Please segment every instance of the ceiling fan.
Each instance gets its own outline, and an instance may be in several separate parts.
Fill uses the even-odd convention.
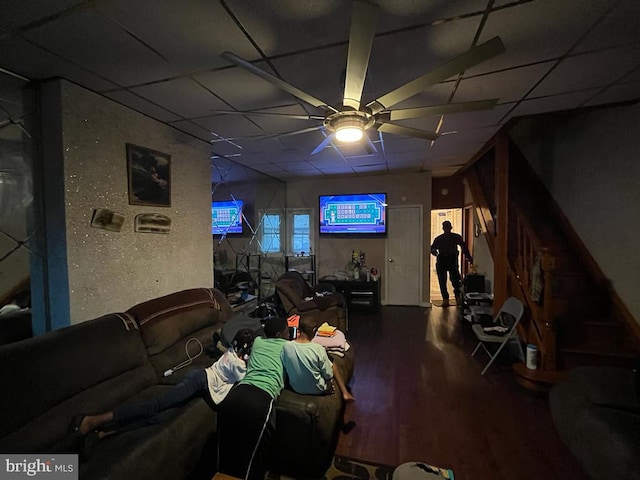
[[[367,151],[374,154],[378,150],[365,132],[372,128],[380,132],[401,135],[435,141],[439,136],[438,132],[426,131],[394,123],[395,121],[431,115],[490,109],[494,107],[499,99],[489,99],[458,103],[391,110],[391,107],[434,85],[504,52],[505,48],[500,38],[496,37],[447,62],[433,70],[364,105],[361,99],[373,41],[378,10],[378,6],[365,0],[354,0],[350,32],[343,101],[343,105],[336,108],[267,72],[229,51],[222,53],[222,57],[294,96],[315,107],[324,109],[325,115],[305,115],[283,114],[255,111],[238,111],[216,110],[211,113],[272,116],[284,118],[323,121],[321,125],[273,136],[280,137],[324,129],[328,133],[323,141],[312,151],[312,155],[319,152],[335,140],[345,143],[352,143],[364,139]]]

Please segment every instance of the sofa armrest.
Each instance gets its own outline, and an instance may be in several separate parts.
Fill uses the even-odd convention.
[[[276,432],[269,457],[269,470],[295,478],[322,478],[331,464],[342,425],[344,409],[344,401],[339,393],[315,396],[298,394],[290,390],[283,390],[276,403]]]
[[[640,458],[637,454],[640,449],[640,404],[634,383],[635,379],[633,371],[620,368],[598,367],[580,367],[571,371],[566,380],[555,385],[550,392],[550,407],[555,426],[572,453],[592,478],[629,478],[640,470]]]
[[[331,465],[343,423],[345,403],[334,380],[335,393],[328,395],[301,395],[287,389],[282,392],[276,403],[276,432],[270,455],[269,470],[295,478],[322,478]],[[345,353],[344,357],[335,357],[334,362],[340,370],[347,385],[353,375],[354,358],[353,347]]]

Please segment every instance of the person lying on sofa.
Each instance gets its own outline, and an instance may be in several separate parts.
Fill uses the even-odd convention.
[[[282,360],[289,384],[296,393],[315,395],[329,394],[333,393],[333,385],[331,381],[334,377],[345,402],[352,402],[356,400],[348,390],[340,371],[332,361],[324,346],[313,341],[316,336],[318,327],[314,319],[310,316],[302,315],[299,320],[299,329],[300,335],[292,341],[285,344],[282,353]]]
[[[177,406],[188,400],[204,393],[209,394],[213,402],[217,405],[225,398],[234,384],[244,378],[246,371],[246,362],[249,357],[254,339],[251,329],[241,329],[235,336],[231,346],[219,359],[208,368],[192,370],[177,384],[172,386],[170,390],[158,397],[118,406],[111,411],[93,415],[78,414],[74,418],[71,425],[71,432],[79,432],[84,435],[94,431],[98,440],[123,428],[131,429],[132,424],[139,426],[144,425],[144,421],[167,409]],[[107,425],[108,429],[100,429]]]
[[[233,387],[218,409],[218,471],[231,476],[251,480],[263,480],[266,472],[267,458],[270,444],[275,435],[276,410],[275,402],[284,387],[284,370],[281,358],[282,349],[288,341],[289,331],[286,318],[272,317],[266,320],[264,326],[265,338],[255,338],[245,377]]]

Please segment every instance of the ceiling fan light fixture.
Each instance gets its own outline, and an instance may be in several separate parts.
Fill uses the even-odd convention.
[[[358,117],[344,117],[337,120],[335,125],[336,139],[341,142],[350,143],[356,142],[362,139],[364,134],[364,122]]]
[[[341,142],[347,143],[351,143],[359,141],[363,138],[363,132],[362,128],[355,126],[356,127],[342,127],[336,131],[336,139]]]

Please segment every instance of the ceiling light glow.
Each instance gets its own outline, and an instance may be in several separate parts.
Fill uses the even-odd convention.
[[[341,142],[350,143],[357,142],[363,138],[363,129],[359,126],[346,126],[342,127],[339,127],[336,132],[336,139]]]

